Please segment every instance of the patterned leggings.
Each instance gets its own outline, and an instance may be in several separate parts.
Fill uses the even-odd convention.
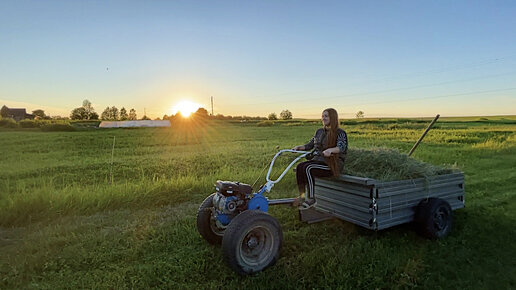
[[[314,177],[327,177],[332,176],[332,172],[328,165],[323,162],[310,160],[305,162],[300,163],[297,165],[296,172],[297,182],[300,194],[304,193],[306,194],[305,197],[309,199],[314,199]],[[309,192],[305,193],[305,189],[306,185]]]

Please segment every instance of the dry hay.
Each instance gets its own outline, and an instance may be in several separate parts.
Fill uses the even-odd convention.
[[[402,180],[418,178],[428,178],[434,176],[452,173],[459,170],[451,168],[446,168],[419,161],[412,158],[405,154],[394,149],[382,148],[374,148],[370,149],[349,149],[343,171],[344,174],[375,179],[383,181],[387,181]]]

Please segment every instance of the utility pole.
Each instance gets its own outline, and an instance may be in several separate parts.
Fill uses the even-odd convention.
[[[213,117],[214,112],[213,114],[213,96],[211,96],[211,114]]]

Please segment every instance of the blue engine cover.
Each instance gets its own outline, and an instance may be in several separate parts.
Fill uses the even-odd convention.
[[[248,205],[248,209],[251,210],[260,210],[264,212],[267,212],[268,210],[268,201],[263,195],[259,194],[255,194],[253,198],[249,201]]]
[[[225,226],[229,224],[231,222],[231,218],[228,215],[224,214],[217,214],[216,219],[217,217],[217,219],[221,224]]]
[[[255,194],[253,198],[248,202],[248,209],[251,210],[260,210],[264,212],[268,212],[268,201],[263,195],[259,194]],[[227,214],[221,213],[218,209],[216,218],[221,224],[225,226],[229,224],[230,223],[233,216]],[[228,197],[225,201],[230,201],[236,199],[235,197]],[[225,209],[226,205],[224,205]]]

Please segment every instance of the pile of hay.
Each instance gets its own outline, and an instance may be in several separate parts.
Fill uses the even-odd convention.
[[[380,148],[373,148],[371,149],[349,149],[342,174],[344,174],[375,179],[383,181],[389,181],[410,179],[417,178],[428,178],[433,176],[457,172],[458,170],[451,168],[438,167],[430,164],[418,161],[394,149]]]

